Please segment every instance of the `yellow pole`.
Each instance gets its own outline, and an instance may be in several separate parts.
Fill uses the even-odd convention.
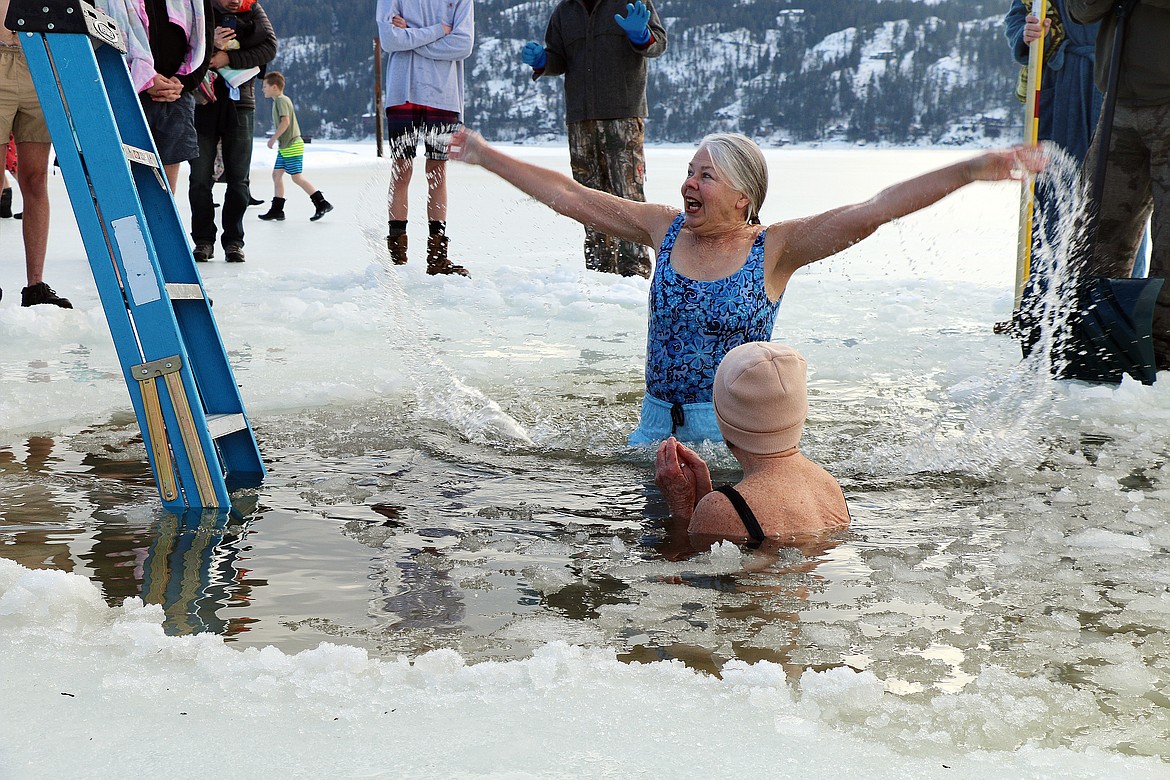
[[[1035,182],[1033,177],[1026,177],[1022,184],[1018,241],[1017,263],[1014,296],[1015,309],[1019,308],[1024,287],[1030,275],[1035,196]],[[1025,110],[1024,143],[1036,144],[1038,140],[1040,102],[1039,95],[1041,88],[1045,34],[1030,44]],[[1048,0],[1033,0],[1032,14],[1043,22],[1047,17]]]

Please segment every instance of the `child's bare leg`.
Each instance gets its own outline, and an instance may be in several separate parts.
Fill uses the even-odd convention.
[[[274,169],[272,176],[273,176],[273,187],[274,197],[283,198],[285,194],[284,189],[284,184],[283,177],[285,172],[281,169]]]
[[[303,174],[295,174],[290,176],[292,182],[299,186],[305,193],[311,196],[317,189],[305,178]]]

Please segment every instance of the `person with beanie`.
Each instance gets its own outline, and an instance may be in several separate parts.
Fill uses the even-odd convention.
[[[670,436],[658,447],[655,480],[667,500],[673,518],[689,521],[690,535],[762,542],[767,539],[790,541],[847,527],[850,519],[844,495],[835,478],[800,452],[799,446],[808,409],[806,360],[791,346],[767,342],[741,344],[729,352],[717,368],[713,393],[716,420],[727,447],[743,467],[743,478],[737,485],[713,488],[708,466],[697,453]]]
[[[284,94],[285,78],[278,70],[265,74],[262,90],[265,96],[273,100],[273,115],[274,132],[267,144],[270,149],[276,144],[280,144],[273,172],[274,196],[270,210],[258,218],[267,221],[285,219],[284,210],[285,205],[283,176],[286,171],[293,180],[310,198],[316,210],[309,221],[317,221],[334,208],[303,174],[303,160],[304,146],[292,101]]]

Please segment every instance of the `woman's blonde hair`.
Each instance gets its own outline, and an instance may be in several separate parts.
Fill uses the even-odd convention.
[[[700,149],[707,148],[714,166],[733,188],[743,193],[749,200],[747,219],[749,223],[760,224],[759,212],[767,193],[768,183],[768,170],[766,161],[758,145],[748,137],[737,133],[718,133],[705,136],[698,145]]]

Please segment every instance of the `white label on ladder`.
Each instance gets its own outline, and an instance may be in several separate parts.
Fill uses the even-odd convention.
[[[161,295],[156,275],[139,224],[137,216],[133,215],[111,221],[126,277],[125,283],[135,304],[139,306],[159,300]]]

